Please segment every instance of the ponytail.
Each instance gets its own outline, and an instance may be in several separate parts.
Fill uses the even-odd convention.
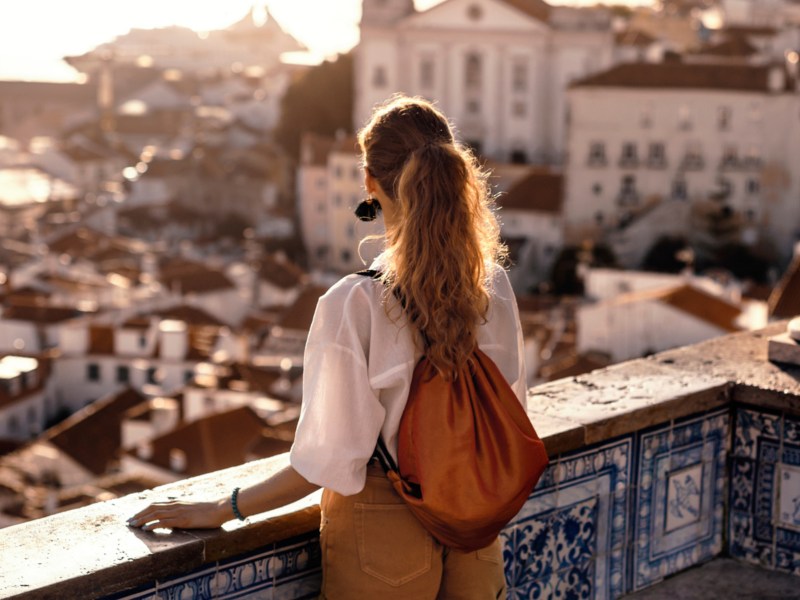
[[[386,267],[383,274],[388,290],[401,298],[408,320],[418,329],[425,344],[425,355],[443,375],[449,376],[463,365],[476,344],[477,326],[485,320],[489,305],[490,279],[487,269],[491,263],[501,261],[504,255],[486,176],[471,153],[457,144],[444,117],[424,100],[399,98],[378,113],[360,135],[360,141],[369,167],[385,192],[397,203],[399,212],[395,224],[387,230]]]

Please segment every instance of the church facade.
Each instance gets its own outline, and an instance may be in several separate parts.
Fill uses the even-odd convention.
[[[414,11],[413,0],[363,0],[360,42],[355,51],[355,88],[354,127],[359,128],[366,122],[374,106],[397,92],[422,96],[434,101],[457,125],[457,135],[480,154],[498,161],[554,165],[563,164],[569,111],[565,91],[570,82],[611,66],[614,45],[610,14],[604,9],[582,9],[552,6],[541,0],[447,0],[423,12]]]

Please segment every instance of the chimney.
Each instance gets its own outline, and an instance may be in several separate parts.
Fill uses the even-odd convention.
[[[71,323],[62,327],[60,334],[60,350],[65,355],[84,355],[88,352],[89,346],[89,325],[85,323]]]
[[[781,65],[774,65],[769,68],[767,84],[768,86],[768,91],[775,93],[779,93],[785,90],[786,84],[786,73],[784,67]]]
[[[188,328],[185,322],[177,320],[166,319],[159,322],[159,332],[161,344],[160,348],[161,358],[168,360],[185,360],[189,347],[188,338]]]

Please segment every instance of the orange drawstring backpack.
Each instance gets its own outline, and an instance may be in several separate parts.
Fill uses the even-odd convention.
[[[521,509],[549,462],[546,450],[515,393],[493,361],[476,346],[468,360],[452,380],[446,380],[424,356],[415,367],[407,403],[400,421],[398,437],[398,465],[394,461],[382,438],[378,439],[375,454],[395,489],[425,528],[443,545],[463,551],[477,550],[490,544],[504,527]],[[362,276],[380,277],[376,271],[361,271]]]

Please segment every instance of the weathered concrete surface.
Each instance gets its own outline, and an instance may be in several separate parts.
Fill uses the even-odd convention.
[[[220,529],[201,531],[146,532],[127,527],[126,520],[150,502],[179,498],[209,499],[228,494],[234,485],[245,486],[260,480],[283,464],[273,458],[263,460],[164,486],[145,492],[32,521],[0,531],[0,598],[39,599],[68,598],[89,598],[113,594],[162,579],[167,579],[221,559],[264,547],[319,527],[319,493],[277,510],[250,518],[246,522],[230,521]]]
[[[544,439],[551,457],[648,427],[737,402],[800,415],[800,367],[769,361],[767,353],[768,339],[786,330],[786,322],[780,322],[760,331],[725,336],[694,345],[660,353],[648,358],[629,361],[576,377],[550,382],[531,389],[528,397],[527,411],[540,436]]]
[[[727,558],[719,558],[705,564],[682,572],[642,591],[622,597],[626,600],[733,600],[781,600],[800,599],[800,578],[794,575],[767,570]]]

